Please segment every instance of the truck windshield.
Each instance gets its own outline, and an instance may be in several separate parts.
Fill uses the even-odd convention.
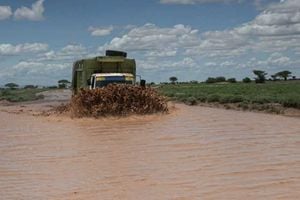
[[[133,78],[129,77],[121,76],[109,76],[107,77],[98,77],[96,78],[96,82],[95,87],[104,87],[108,85],[113,83],[120,84],[133,84]]]
[[[114,84],[112,83],[119,84],[130,84],[134,83],[131,81],[127,81],[123,80],[124,81],[118,80],[103,80],[101,81],[96,81],[96,87],[104,87],[110,84]]]

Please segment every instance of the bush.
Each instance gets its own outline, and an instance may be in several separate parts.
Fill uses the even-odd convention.
[[[254,98],[250,101],[253,103],[262,104],[266,103],[270,103],[270,100],[266,98],[261,98],[255,97],[257,98]]]
[[[268,74],[266,72],[259,70],[253,70],[253,72],[257,77],[256,79],[255,77],[255,82],[258,83],[265,83],[266,77],[264,77]]]
[[[191,84],[198,84],[198,81],[194,80],[190,81]]]
[[[255,83],[265,83],[265,79],[261,79],[263,78],[259,79],[255,79]]]
[[[211,94],[213,95],[209,95],[207,99],[207,102],[219,102],[220,98],[220,96],[215,94]]]
[[[32,89],[37,88],[37,86],[31,85],[26,85],[25,84],[24,89]]]
[[[46,88],[51,89],[57,89],[59,87],[55,86],[49,86]]]
[[[284,101],[283,100],[282,105],[285,107],[296,108],[300,109],[300,102],[296,100],[292,99],[288,99]]]
[[[209,77],[206,81],[206,83],[216,83],[216,79],[212,77]]]
[[[242,81],[245,83],[250,83],[251,81],[251,79],[249,77],[245,77]]]
[[[215,78],[216,82],[226,82],[226,78],[222,76],[218,77]]]
[[[206,102],[207,98],[207,97],[203,95],[199,95],[198,97],[197,95],[197,100],[201,102]]]
[[[227,81],[230,83],[236,83],[237,82],[235,78],[229,78]]]
[[[187,104],[190,105],[197,105],[198,103],[196,98],[194,97],[188,97],[186,101]]]
[[[219,100],[220,103],[236,103],[243,102],[243,100],[244,100],[242,96],[237,96],[232,95],[228,96],[221,96]]]

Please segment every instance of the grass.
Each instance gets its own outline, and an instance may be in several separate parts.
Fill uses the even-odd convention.
[[[12,102],[19,102],[36,100],[44,98],[43,97],[43,95],[37,95],[37,93],[45,91],[47,89],[41,89],[35,88],[33,89],[0,89],[0,100],[6,100]]]
[[[280,82],[268,82],[264,84],[246,83],[239,83],[217,84],[208,84],[204,83],[196,84],[161,85],[158,90],[164,95],[169,97],[173,100],[184,102],[191,105],[195,105],[199,102],[210,103],[233,104],[237,104],[241,107],[246,109],[249,108],[249,105],[256,105],[254,106],[265,105],[259,107],[266,107],[266,105],[277,104],[286,107],[290,107],[300,109],[300,81],[284,81]]]

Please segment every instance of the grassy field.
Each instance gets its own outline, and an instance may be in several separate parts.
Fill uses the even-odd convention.
[[[206,103],[234,104],[244,109],[248,109],[252,108],[255,109],[255,106],[260,109],[273,109],[275,105],[280,105],[284,107],[290,107],[300,109],[300,81],[289,81],[283,82],[269,82],[264,84],[246,83],[231,83],[208,84],[204,83],[196,84],[163,85],[159,87],[159,91],[164,95],[171,98],[173,100],[184,102],[191,105],[197,104],[201,102]]]
[[[45,89],[39,89],[35,88],[33,89],[1,89],[0,92],[0,100],[6,100],[12,102],[33,101],[32,100],[42,99],[43,97],[43,95],[37,95],[37,93],[47,90]]]

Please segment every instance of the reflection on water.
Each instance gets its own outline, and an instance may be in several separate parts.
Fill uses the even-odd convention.
[[[130,117],[126,119],[75,120],[42,118],[1,113],[0,129],[0,198],[5,199],[203,199],[297,199],[300,195],[300,124],[299,118],[291,118],[280,116],[232,111],[218,109],[177,105],[178,110],[167,116]]]

